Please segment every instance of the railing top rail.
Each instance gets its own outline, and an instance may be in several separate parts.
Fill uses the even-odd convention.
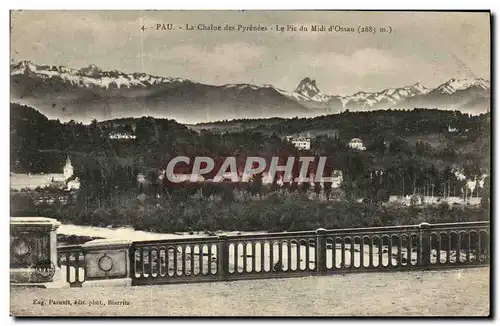
[[[281,238],[287,238],[308,237],[315,236],[317,231],[294,231],[292,232],[282,232],[268,233],[254,234],[232,235],[227,237],[229,241],[242,240],[249,240],[265,238],[272,238],[276,239]]]
[[[447,223],[442,223],[430,224],[431,228],[438,227],[443,228],[447,227],[452,228],[466,227],[483,226],[490,226],[490,221],[476,221],[472,222],[467,222]]]
[[[402,226],[392,226],[376,227],[354,228],[334,229],[330,229],[326,230],[327,235],[328,234],[343,233],[360,233],[364,232],[369,233],[369,232],[388,231],[402,231],[410,229],[418,229],[419,225],[406,225]]]
[[[57,249],[58,253],[66,252],[70,252],[81,251],[83,250],[81,245],[68,245],[66,246],[58,246]]]
[[[226,237],[228,241],[246,241],[264,239],[288,239],[292,238],[296,239],[300,237],[311,237],[317,235],[316,231],[294,231],[292,232],[258,233],[254,234],[228,235]],[[419,231],[419,224],[413,225],[392,226],[376,227],[355,228],[333,229],[325,230],[325,235],[345,234],[349,234],[353,233],[362,235],[364,233],[370,234],[371,233],[392,232]],[[133,245],[142,246],[158,245],[181,244],[214,244],[221,238],[218,236],[207,236],[205,237],[195,237],[189,238],[167,239],[133,241]],[[479,221],[477,222],[469,222],[447,223],[429,224],[429,228],[447,228],[454,229],[458,228],[483,227],[491,225],[489,221]]]
[[[335,233],[349,233],[354,232],[358,233],[363,232],[389,231],[394,231],[405,230],[415,228],[419,229],[419,223],[414,225],[391,226],[375,227],[356,228],[334,229],[329,229],[325,232],[328,234]],[[431,228],[435,227],[446,228],[475,227],[473,226],[489,226],[490,222],[488,221],[477,221],[473,222],[464,222],[444,223],[428,224]]]
[[[208,236],[204,237],[195,237],[187,238],[167,239],[147,240],[133,241],[132,244],[135,245],[157,245],[180,244],[208,244],[215,243],[219,240],[217,236]]]

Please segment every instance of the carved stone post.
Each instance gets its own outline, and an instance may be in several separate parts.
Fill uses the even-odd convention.
[[[60,280],[60,270],[57,265],[57,229],[61,224],[55,219],[40,217],[11,217],[10,222],[10,280],[11,284],[33,285],[49,287],[55,286],[55,282]]]

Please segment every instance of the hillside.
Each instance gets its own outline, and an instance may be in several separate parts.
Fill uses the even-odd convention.
[[[411,111],[387,110],[364,112],[347,112],[313,118],[275,119],[247,119],[186,126],[169,119],[157,119],[150,117],[117,119],[93,122],[88,125],[72,122],[63,124],[56,120],[50,120],[35,109],[11,103],[12,172],[54,170],[52,163],[63,164],[67,152],[73,152],[89,161],[117,160],[148,169],[160,168],[170,155],[231,155],[235,153],[242,155],[254,155],[259,154],[271,156],[281,153],[297,154],[296,148],[284,141],[284,136],[309,133],[313,140],[314,151],[330,156],[343,149],[351,138],[361,138],[369,150],[362,155],[369,156],[384,143],[386,157],[391,154],[387,152],[390,144],[401,142],[410,153],[415,151],[420,143],[425,144],[424,156],[426,161],[440,165],[449,164],[460,166],[468,162],[480,162],[481,169],[487,169],[489,162],[489,115],[471,116],[454,111],[416,109]],[[111,131],[134,133],[138,139],[130,140],[111,140],[108,136]],[[448,132],[449,127],[456,128],[457,132]]]

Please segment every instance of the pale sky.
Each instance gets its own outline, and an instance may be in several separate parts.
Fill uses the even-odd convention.
[[[345,95],[361,91],[377,91],[421,82],[425,87],[434,87],[454,77],[490,79],[490,25],[489,12],[345,12],[323,11],[137,11],[14,11],[11,16],[11,57],[14,61],[29,60],[37,64],[60,65],[78,69],[93,63],[105,70],[119,70],[127,73],[142,72],[160,76],[186,78],[203,83],[219,85],[233,83],[270,84],[286,90],[293,90],[304,76],[315,79],[318,87],[325,94]],[[186,31],[185,24],[197,25],[202,24],[258,25],[275,28],[276,24],[310,25],[317,24],[352,27],[357,31],[359,26],[392,27],[392,34],[325,33],[313,32],[278,32],[272,29],[266,32]],[[141,22],[147,27],[170,23],[184,28],[171,31],[141,30]]]

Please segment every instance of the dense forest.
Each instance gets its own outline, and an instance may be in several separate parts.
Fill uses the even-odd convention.
[[[81,180],[81,187],[74,199],[56,210],[65,210],[74,222],[90,223],[98,210],[111,216],[138,209],[147,212],[165,209],[176,216],[191,216],[198,204],[203,203],[206,212],[221,214],[250,215],[252,205],[267,207],[265,212],[255,208],[260,219],[271,211],[280,216],[290,209],[282,207],[293,196],[301,196],[298,202],[311,209],[324,205],[310,198],[332,199],[355,202],[362,197],[365,206],[387,201],[389,195],[429,194],[461,196],[466,182],[457,179],[453,172],[458,170],[471,180],[490,173],[490,114],[473,116],[454,111],[416,109],[361,112],[348,112],[309,119],[272,119],[225,121],[210,125],[186,126],[171,120],[148,117],[123,119],[99,122],[95,120],[86,125],[72,121],[65,123],[48,119],[33,108],[11,103],[11,172],[20,173],[60,172],[69,154],[75,168],[75,176]],[[171,188],[157,181],[159,172],[173,156],[193,156],[223,157],[230,156],[281,156],[327,156],[326,176],[334,170],[342,170],[344,180],[340,189],[324,188],[293,184],[279,187],[275,184],[263,186],[261,176],[256,176],[251,184],[192,185],[188,187]],[[311,151],[300,151],[284,140],[284,136],[299,133],[312,135]],[[360,152],[347,148],[348,141],[355,136],[364,140],[367,150]],[[109,139],[110,132],[134,133],[136,139]],[[34,206],[13,205],[13,214],[27,214],[26,210],[35,210]],[[489,197],[489,178],[483,188],[474,190],[474,196]],[[149,181],[149,185],[139,187],[136,178],[138,173],[144,173]],[[261,201],[275,200],[272,209],[269,205],[253,204],[256,198]],[[177,229],[184,229],[197,224],[184,222]],[[152,218],[138,220],[152,227]],[[20,202],[20,194],[12,194],[13,202]],[[207,223],[211,227],[224,227],[224,224]],[[222,205],[216,210],[208,209],[215,205]],[[145,197],[137,199],[142,192]]]

